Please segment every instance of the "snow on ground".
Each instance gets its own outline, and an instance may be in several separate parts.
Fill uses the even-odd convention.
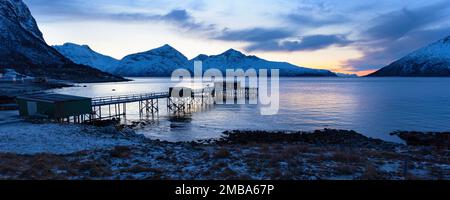
[[[1,126],[1,125],[6,124],[17,122],[23,121],[24,120],[20,118],[17,110],[12,110],[14,111],[0,111],[0,128]]]
[[[316,180],[387,179],[391,180],[420,179],[432,180],[437,179],[449,180],[449,168],[447,151],[433,148],[413,147],[370,139],[352,131],[328,130],[318,131],[314,133],[293,135],[268,132],[236,132],[228,138],[210,143],[172,143],[145,139],[136,135],[132,130],[127,128],[119,132],[113,127],[101,128],[81,125],[55,124],[33,124],[23,121],[10,123],[0,124],[0,179],[53,180],[75,179],[130,180],[136,179],[155,180],[167,179],[172,180],[272,180],[276,179],[297,180]],[[7,154],[3,152],[16,152],[22,154],[35,154],[31,156],[25,155]],[[36,154],[43,152],[55,153],[65,155],[43,154]]]
[[[100,128],[83,125],[57,124],[52,124],[48,123],[44,124],[35,124],[22,121],[23,122],[4,123],[0,125],[0,152],[23,154],[49,153],[60,154],[65,154],[80,151],[107,148],[111,148],[115,146],[128,145],[134,145],[133,141],[124,137],[120,137],[121,135],[114,130],[106,128],[100,129]]]

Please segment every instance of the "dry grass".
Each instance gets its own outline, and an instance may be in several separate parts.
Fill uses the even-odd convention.
[[[319,153],[319,154],[314,156],[310,159],[308,160],[311,161],[311,164],[320,163],[324,162],[329,161],[329,158],[325,155],[323,153]]]
[[[359,163],[364,162],[366,161],[366,157],[364,157],[357,153],[353,152],[342,151],[338,151],[331,156],[330,159],[336,162],[349,163]]]
[[[363,153],[370,157],[374,157],[386,159],[392,160],[401,159],[401,154],[393,152],[382,151],[370,150]]]
[[[359,177],[359,179],[366,180],[379,180],[383,179],[383,178],[379,172],[378,172],[377,168],[371,165],[368,165],[365,170],[363,174]]]
[[[121,172],[138,173],[147,173],[149,172],[158,174],[163,172],[159,169],[146,167],[141,165],[135,165],[127,169],[121,170]]]
[[[225,179],[234,179],[238,174],[234,171],[228,167],[227,167],[223,170],[224,171],[220,173],[219,176]]]
[[[111,157],[116,158],[126,158],[130,157],[131,151],[132,150],[128,147],[124,146],[117,146],[119,147],[115,147],[110,153]]]
[[[82,174],[86,174],[91,177],[105,177],[112,176],[112,172],[109,166],[105,163],[99,161],[91,160],[93,161],[89,161],[78,163],[80,164],[75,163],[75,164],[76,165],[71,167],[76,167]]]
[[[226,149],[223,148],[218,150],[214,153],[213,157],[217,159],[222,159],[229,158],[231,155],[231,153]]]
[[[409,152],[400,154],[394,151],[369,148],[354,148],[350,150],[338,145],[319,145],[300,142],[296,143],[259,143],[251,142],[243,144],[223,144],[217,145],[193,146],[185,144],[172,144],[158,143],[156,152],[152,146],[119,147],[109,150],[86,151],[67,155],[49,155],[45,154],[29,156],[10,154],[0,154],[0,177],[5,177],[11,179],[63,179],[67,178],[84,179],[167,179],[179,177],[189,179],[243,179],[247,180],[252,178],[271,179],[325,179],[338,177],[339,175],[366,180],[375,180],[395,178],[417,179],[411,176],[405,177],[399,172],[385,172],[377,169],[385,163],[398,163],[405,159],[403,155],[408,155],[408,168],[415,169],[422,166],[421,170],[428,170],[432,179],[444,179],[449,177],[445,170],[434,163],[440,164],[437,157],[445,159],[445,155],[428,155],[416,154]],[[419,161],[425,159],[431,160],[425,165],[418,165]],[[155,170],[156,166],[161,167]]]
[[[218,162],[214,164],[210,169],[210,171],[214,171],[213,172],[222,170],[224,168],[229,166],[225,163],[223,162]]]
[[[350,175],[354,174],[358,171],[358,167],[350,165],[345,164],[341,164],[336,167],[335,168],[335,172],[340,175]]]

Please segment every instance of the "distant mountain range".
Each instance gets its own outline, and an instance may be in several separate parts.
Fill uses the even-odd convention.
[[[79,82],[119,81],[124,79],[84,65],[76,64],[65,57],[53,48],[47,45],[42,34],[28,8],[21,0],[0,0],[0,70],[11,69],[19,73],[31,76],[45,76],[49,78]]]
[[[418,50],[404,57],[381,69],[376,72],[369,75],[373,77],[394,76],[415,76],[419,77],[424,76],[450,76],[450,36],[449,36],[432,44]]]
[[[241,69],[246,70],[251,69],[280,69],[280,76],[338,76],[329,70],[311,69],[297,66],[284,62],[277,62],[269,61],[253,56],[248,56],[236,50],[232,49],[228,50],[222,54],[209,56],[205,55],[200,55],[191,60],[174,48],[169,45],[165,45],[155,49],[140,53],[129,55],[125,57],[121,60],[117,60],[107,56],[98,53],[94,51],[89,47],[85,45],[79,45],[68,43],[61,46],[54,46],[58,51],[76,63],[81,64],[89,65],[113,74],[130,77],[166,77],[171,76],[172,72],[177,69],[185,69],[192,71],[194,65],[194,61],[203,61],[203,71],[214,68],[220,70],[224,75],[227,69]]]
[[[191,60],[190,62],[198,61],[202,61],[204,70],[212,69],[213,68],[218,69],[224,73],[225,73],[226,69],[244,69],[242,70],[255,69],[257,70],[262,69],[280,69],[280,76],[288,77],[309,76],[337,76],[336,74],[328,70],[312,69],[297,66],[284,62],[277,62],[269,61],[253,56],[244,55],[244,54],[234,49],[230,49],[221,54],[217,55],[210,56],[204,55],[200,55]]]
[[[357,78],[360,77],[356,74],[341,73],[335,73],[338,77],[347,78]]]
[[[86,45],[80,45],[69,43],[53,48],[46,44],[42,34],[28,8],[21,0],[0,0],[0,70],[11,69],[29,76],[45,76],[49,78],[79,82],[124,81],[120,76],[137,77],[169,77],[175,69],[185,69],[192,71],[195,61],[203,61],[203,71],[214,68],[218,69],[224,73],[226,69],[280,69],[280,76],[350,77],[355,77],[351,75],[335,73],[328,70],[313,69],[301,67],[284,62],[276,62],[265,60],[255,56],[250,56],[233,49],[228,50],[218,55],[200,55],[191,60],[169,45],[164,46],[144,52],[129,55],[120,60],[96,52]],[[369,75],[373,77],[386,76],[450,76],[450,36],[416,51]]]

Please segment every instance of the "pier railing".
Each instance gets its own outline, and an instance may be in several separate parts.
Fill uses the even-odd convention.
[[[92,98],[92,106],[101,106],[114,104],[129,103],[154,99],[168,98],[170,93],[166,92],[160,92],[158,93],[152,93],[138,94],[124,95],[114,96],[100,97]]]

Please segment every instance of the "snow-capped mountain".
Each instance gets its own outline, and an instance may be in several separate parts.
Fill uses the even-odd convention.
[[[368,76],[450,76],[450,36],[449,36],[430,45],[420,49],[398,60],[374,73]]]
[[[74,63],[46,44],[38,27],[36,22],[28,8],[21,0],[0,0],[0,68],[5,69],[13,69],[19,73],[31,76],[45,76],[51,78],[65,80],[70,80],[80,82],[112,81],[124,79],[100,71],[87,66],[79,65]]]
[[[0,0],[1,4],[0,5],[1,13],[2,17],[6,18],[16,23],[35,37],[43,41],[44,41],[43,36],[43,35],[39,29],[35,20],[32,16],[31,13],[26,5],[20,0]],[[3,21],[5,19],[3,19],[1,25],[6,25]]]
[[[257,70],[262,69],[280,69],[280,75],[285,77],[289,76],[293,77],[298,76],[337,76],[332,72],[327,70],[313,69],[296,66],[285,62],[277,62],[269,61],[259,58],[255,56],[248,56],[234,49],[230,49],[223,53],[218,55],[209,56],[205,55],[200,55],[195,58],[191,60],[191,63],[195,61],[203,61],[203,70],[207,70],[213,68],[218,69],[224,73],[225,73],[226,69],[244,69],[242,70],[255,69]]]
[[[119,60],[96,52],[86,45],[79,45],[72,43],[66,43],[63,45],[58,45],[52,46],[63,55],[71,60],[76,63],[91,66],[100,70],[107,72],[113,72],[115,68],[118,64]]]
[[[335,73],[338,77],[345,78],[355,78],[360,77],[356,74],[352,74],[344,73]]]
[[[121,60],[116,60],[110,57],[98,53],[94,51],[87,46],[83,46],[74,44],[66,44],[62,46],[54,46],[58,51],[76,63],[89,65],[104,71],[123,76],[134,77],[167,77],[171,76],[173,71],[177,69],[186,69],[192,72],[194,65],[194,61],[203,61],[203,70],[213,69],[219,69],[224,75],[227,69],[241,69],[245,70],[252,69],[280,69],[280,76],[337,76],[333,72],[326,70],[312,69],[300,67],[284,62],[275,62],[269,61],[253,56],[248,56],[238,51],[231,49],[219,55],[208,56],[202,54],[189,61],[184,55],[174,48],[167,44],[161,47],[151,50],[126,56]]]
[[[148,51],[140,53],[129,55],[123,58],[114,70],[114,74],[118,74],[123,76],[136,77],[166,77],[170,76],[174,70],[182,68],[183,69],[189,68],[189,62],[187,58],[181,53],[169,45],[164,45],[164,46]]]

